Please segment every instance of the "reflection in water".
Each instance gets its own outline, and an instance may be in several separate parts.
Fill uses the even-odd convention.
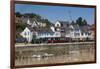
[[[23,48],[16,48],[16,65],[30,65],[41,64],[45,64],[60,63],[65,63],[74,62],[89,61],[94,61],[95,55],[94,56],[95,52],[95,47],[94,43],[92,43],[90,44],[74,45],[57,46],[44,46],[40,47],[28,48],[27,49]]]

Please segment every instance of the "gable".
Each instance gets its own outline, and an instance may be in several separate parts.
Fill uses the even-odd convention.
[[[38,26],[36,21],[33,21],[32,25],[30,26],[33,27]]]
[[[26,27],[22,33],[20,34],[23,35],[28,32],[32,32]]]
[[[55,27],[61,27],[61,24],[58,20],[55,24]]]
[[[27,21],[28,26],[29,25],[31,25],[31,23],[29,19]]]

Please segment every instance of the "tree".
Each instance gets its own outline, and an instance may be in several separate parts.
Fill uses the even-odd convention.
[[[84,21],[82,17],[80,17],[76,20],[76,24],[79,24],[77,25],[82,26],[87,25],[87,22],[84,18]]]
[[[15,13],[16,17],[21,17],[23,15],[19,12],[17,12]]]
[[[83,21],[82,23],[82,17],[79,17],[76,21],[76,23],[80,26],[82,26]]]
[[[16,38],[22,38],[22,36],[21,35],[16,33]]]
[[[87,25],[87,22],[84,18],[83,23],[83,25]]]
[[[18,32],[22,32],[25,28],[27,25],[24,23],[16,23],[16,31]]]
[[[75,24],[74,20],[73,22],[72,20],[71,24]]]

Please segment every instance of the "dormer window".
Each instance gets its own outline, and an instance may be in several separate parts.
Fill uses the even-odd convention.
[[[57,26],[58,27],[60,27],[58,23]]]

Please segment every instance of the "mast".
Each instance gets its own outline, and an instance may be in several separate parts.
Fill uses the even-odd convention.
[[[71,11],[68,11],[69,17],[72,22],[73,20],[71,15]]]

